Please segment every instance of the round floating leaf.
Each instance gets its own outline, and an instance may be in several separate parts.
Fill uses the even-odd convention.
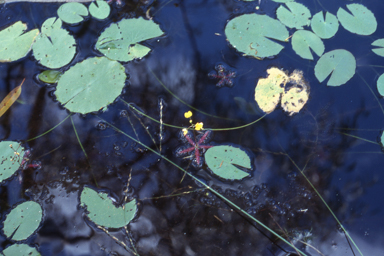
[[[308,26],[310,23],[311,14],[307,7],[299,3],[293,2],[287,2],[286,5],[289,9],[290,10],[286,9],[282,4],[277,10],[277,18],[285,25],[290,28],[303,29],[303,26]]]
[[[87,59],[82,62],[75,65],[68,70],[60,77],[55,94],[57,98],[66,108],[72,112],[76,112],[84,114],[91,112],[98,111],[114,101],[120,94],[125,84],[126,76],[124,67],[119,62],[103,57],[96,57]]]
[[[110,7],[108,3],[104,1],[98,1],[92,2],[89,7],[89,12],[94,18],[102,20],[108,17],[110,12]]]
[[[10,177],[19,169],[23,159],[24,155],[24,148],[20,145],[22,144],[12,141],[4,141],[0,142],[0,153],[1,157],[0,162],[0,182]]]
[[[384,97],[384,74],[383,74],[378,78],[377,83],[377,87],[378,91],[382,97],[383,95]]]
[[[62,74],[62,72],[54,70],[46,70],[41,73],[40,73],[38,77],[41,81],[46,83],[53,84],[57,82]]]
[[[318,36],[323,39],[328,39],[334,36],[338,30],[339,24],[338,20],[337,20],[336,16],[326,11],[325,20],[324,19],[323,11],[320,11],[312,17],[311,23],[311,27],[314,33]]]
[[[383,147],[384,145],[384,130],[381,137],[381,143]]]
[[[375,40],[372,44],[372,46],[376,46],[380,48],[376,48],[372,49],[373,52],[380,56],[384,57],[384,39],[377,39],[379,40]]]
[[[59,19],[55,21],[56,18],[49,18],[43,23],[41,32],[36,39],[36,41],[33,45],[33,53],[35,58],[40,61],[40,64],[49,68],[55,69],[60,68],[68,64],[73,58],[76,52],[76,43],[73,37],[66,30],[62,29],[57,25],[61,26],[61,22]]]
[[[368,9],[364,6],[360,4],[350,4],[346,6],[351,13],[351,14],[346,11],[340,7],[337,13],[337,17],[344,28],[349,31],[361,35],[369,35],[375,32],[377,27],[377,22],[375,17],[373,13]]]
[[[270,39],[272,39],[286,42],[286,41],[289,36],[288,32],[285,26],[281,24],[278,20],[273,19],[266,15],[250,14],[244,14],[229,21],[225,29],[225,33],[230,44],[245,55],[260,58],[270,57],[278,54],[284,47]]]
[[[287,112],[291,115],[299,112],[306,103],[309,97],[309,87],[306,81],[304,80],[302,71],[296,70],[293,71],[290,76],[276,67],[273,67],[267,70],[268,77],[259,79],[255,89],[255,99],[261,110],[268,114],[272,112],[280,101],[280,97],[283,110]]]
[[[41,254],[33,247],[31,247],[25,244],[13,244],[2,251],[2,254],[5,256],[41,256]]]
[[[313,60],[313,57],[310,48],[320,57],[323,53],[325,49],[324,45],[322,41],[318,36],[313,33],[309,31],[303,30],[299,30],[294,33],[294,34],[292,38],[292,46],[294,51],[300,56],[305,59],[308,59]]]
[[[109,58],[115,60],[127,62],[137,58],[141,58],[148,54],[151,49],[137,43],[156,37],[161,36],[163,32],[158,25],[151,20],[145,20],[141,17],[137,19],[124,19],[117,23],[111,24],[100,36],[96,44],[96,48],[103,54]]]
[[[216,147],[209,148],[205,154],[205,159],[208,166],[212,171],[215,174],[219,176],[224,179],[237,180],[243,179],[245,177],[249,176],[249,173],[241,170],[237,166],[249,169],[251,168],[251,162],[249,157],[246,152],[238,148],[230,146],[214,146]]]
[[[271,113],[275,109],[277,105],[280,101],[281,95],[284,91],[284,85],[288,82],[288,77],[286,73],[277,68],[273,67],[267,70],[268,76],[267,78],[263,78],[259,79],[257,85],[255,89],[255,99],[260,109],[266,113]]]
[[[77,2],[69,2],[71,3],[66,3],[61,5],[58,10],[57,13],[60,19],[65,22],[69,24],[75,24],[80,22],[84,20],[83,15],[84,17],[88,15],[88,11],[86,7],[82,4]]]
[[[134,217],[137,211],[137,207],[136,200],[133,200],[125,204],[121,207],[116,207],[106,193],[99,193],[92,189],[88,187],[84,187],[80,198],[82,206],[87,208],[88,213],[87,214],[88,218],[97,225],[98,225],[110,228],[120,228],[126,226]]]
[[[34,29],[25,33],[24,33],[28,26],[20,21],[19,21],[0,31],[0,62],[8,62],[15,61],[27,55],[31,48],[33,42],[39,33],[39,29]]]
[[[3,229],[4,233],[7,237],[18,241],[27,239],[31,235],[33,234],[40,224],[42,217],[42,210],[41,206],[37,203],[32,201],[28,201],[20,204],[9,213],[6,218],[4,222],[4,227]]]
[[[344,84],[353,77],[355,73],[356,65],[356,61],[354,57],[350,52],[343,49],[337,49],[324,54],[318,61],[315,67],[315,75],[319,81],[319,82],[323,82],[330,74],[331,76],[329,80],[328,79],[327,85],[332,86],[338,86]]]
[[[62,20],[55,17],[51,17],[53,18],[48,18],[43,24],[41,28],[41,33],[47,34],[49,35],[51,30],[56,29],[61,29],[62,25]]]

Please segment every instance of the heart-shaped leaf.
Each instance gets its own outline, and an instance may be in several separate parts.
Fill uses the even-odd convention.
[[[205,154],[205,159],[208,166],[212,171],[215,174],[224,179],[235,180],[239,180],[249,176],[249,173],[242,170],[237,167],[238,166],[249,169],[251,168],[251,162],[249,157],[246,152],[238,148],[230,146],[214,146],[216,147],[209,148]]]
[[[377,22],[375,17],[373,13],[368,9],[364,6],[360,4],[350,4],[346,6],[351,13],[351,14],[346,11],[340,7],[337,13],[337,16],[342,26],[347,30],[354,33],[361,35],[369,35],[375,32],[377,27]]]
[[[293,2],[287,2],[286,5],[289,9],[290,10],[287,9],[282,5],[278,8],[276,14],[277,14],[277,18],[285,25],[290,28],[303,29],[303,26],[309,26],[310,22],[311,14],[307,7],[299,3]]]
[[[48,18],[43,24],[41,30],[42,31],[36,39],[36,41],[33,45],[33,53],[35,58],[39,61],[41,65],[54,69],[60,68],[68,64],[73,58],[76,52],[76,43],[73,37],[66,30],[59,28],[61,27],[61,23],[60,19],[52,18]]]
[[[82,62],[75,65],[68,70],[60,77],[55,94],[57,98],[66,108],[72,112],[76,112],[84,114],[92,112],[98,111],[114,101],[121,93],[122,90],[125,85],[126,76],[124,67],[119,62],[103,57],[95,57],[87,59]]]
[[[265,15],[251,14],[244,14],[229,21],[225,28],[225,33],[230,44],[237,50],[241,52],[245,55],[260,58],[270,57],[278,54],[284,47],[272,40],[277,40],[287,42],[289,35],[285,26],[280,22]]]
[[[293,34],[292,39],[292,46],[294,51],[301,57],[305,59],[313,60],[313,57],[310,49],[312,49],[318,56],[322,55],[325,49],[324,45],[322,41],[318,36],[313,33],[309,31],[303,30],[298,30]]]
[[[66,3],[61,5],[58,10],[57,13],[60,19],[65,22],[69,24],[75,24],[80,22],[84,20],[84,17],[88,15],[88,10],[83,4],[76,2],[69,2],[71,3]]]
[[[127,203],[120,207],[116,207],[106,193],[101,192],[99,193],[92,189],[85,186],[81,194],[81,206],[86,207],[87,211],[88,211],[87,215],[89,219],[97,225],[98,225],[110,228],[120,228],[126,226],[134,217],[137,211],[137,207],[136,200],[133,200]]]
[[[332,86],[338,86],[344,84],[354,76],[356,68],[356,61],[354,57],[350,52],[343,49],[337,49],[324,54],[318,61],[315,67],[315,75],[319,81],[319,82],[323,82],[330,74],[331,76],[329,80],[328,79],[327,85]]]
[[[383,95],[384,97],[384,74],[383,74],[378,78],[377,83],[377,87],[378,91],[382,97]]]
[[[24,155],[24,149],[21,145],[20,143],[12,141],[3,141],[1,142],[0,143],[0,182],[10,177],[19,169],[23,159]]]
[[[101,20],[106,19],[109,15],[110,11],[110,7],[108,3],[106,1],[102,1],[98,0],[96,1],[91,3],[89,7],[89,13],[95,18]]]
[[[137,58],[141,58],[148,54],[151,49],[138,43],[156,37],[161,36],[163,32],[158,25],[151,20],[145,20],[141,17],[137,19],[124,19],[117,23],[112,23],[100,36],[96,44],[96,48],[103,54],[110,59],[127,62]]]
[[[4,233],[7,237],[17,241],[25,240],[31,235],[33,234],[40,224],[42,217],[42,210],[41,206],[37,203],[32,201],[28,201],[20,204],[9,213],[6,218],[4,222],[4,228],[3,226]]]
[[[268,77],[259,79],[255,89],[255,99],[261,110],[268,114],[274,110],[281,100],[282,109],[291,115],[299,112],[306,103],[309,97],[309,87],[303,76],[302,71],[296,70],[293,71],[290,76],[281,70],[275,67],[272,67],[267,70]],[[290,86],[287,88],[287,83]]]
[[[36,249],[25,244],[13,244],[2,251],[2,254],[5,256],[41,256],[41,255]]]
[[[328,39],[334,36],[338,30],[339,24],[338,20],[335,15],[332,14],[328,12],[326,12],[325,19],[324,18],[323,11],[320,11],[312,17],[311,22],[311,27],[314,33],[318,36],[323,39]]]
[[[8,62],[15,61],[27,55],[31,48],[32,44],[39,33],[39,29],[34,29],[25,33],[27,26],[24,22],[19,21],[0,31],[0,62]]]
[[[380,47],[378,48],[373,48],[372,51],[376,54],[380,56],[384,57],[384,38],[380,39],[378,39],[373,42],[372,45],[373,46]]]

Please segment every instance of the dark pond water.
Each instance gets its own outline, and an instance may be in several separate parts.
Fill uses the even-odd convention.
[[[229,45],[224,34],[224,28],[229,19],[244,13],[266,14],[274,18],[278,4],[270,1],[246,2],[232,0],[214,1],[126,1],[122,7],[112,4],[112,13],[107,21],[88,20],[77,26],[63,25],[76,39],[78,45],[76,57],[64,70],[87,57],[102,56],[93,49],[98,36],[106,26],[123,18],[144,17],[147,10],[166,35],[144,43],[154,49],[144,59],[126,63],[127,85],[118,99],[103,113],[71,116],[88,160],[83,153],[69,118],[51,132],[37,139],[27,140],[42,134],[64,120],[70,114],[53,97],[54,87],[39,82],[36,77],[43,69],[30,54],[20,61],[0,64],[0,95],[2,99],[26,77],[19,103],[15,103],[1,119],[0,139],[21,141],[32,150],[31,161],[41,161],[42,168],[19,171],[0,186],[0,212],[3,221],[14,205],[29,200],[37,201],[43,208],[43,221],[38,231],[26,241],[44,255],[133,255],[87,219],[84,210],[79,205],[79,196],[84,184],[108,193],[120,205],[126,196],[137,199],[139,207],[135,219],[125,229],[111,229],[110,233],[142,255],[296,255],[294,250],[274,237],[267,231],[240,214],[172,165],[102,122],[102,118],[155,150],[159,149],[159,124],[133,113],[122,100],[133,104],[155,119],[160,120],[161,101],[163,122],[188,128],[189,124],[183,113],[191,109],[179,101],[160,85],[156,77],[177,96],[195,108],[220,118],[194,112],[193,122],[203,122],[206,128],[236,127],[253,121],[263,116],[254,99],[254,90],[258,79],[266,76],[266,69],[275,66],[290,72],[296,69],[302,70],[310,86],[310,98],[300,114],[289,116],[279,108],[255,124],[239,130],[214,132],[210,143],[217,145],[235,145],[247,151],[251,157],[253,168],[250,178],[234,182],[225,181],[214,176],[206,165],[195,169],[188,160],[175,157],[175,151],[182,143],[178,138],[180,129],[163,127],[161,153],[221,193],[276,232],[289,239],[308,255],[359,255],[317,194],[300,173],[301,168],[349,233],[364,255],[383,255],[384,197],[384,159],[379,142],[384,124],[383,101],[376,89],[377,78],[383,71],[383,59],[371,51],[373,41],[383,37],[383,1],[359,1],[376,14],[378,30],[368,37],[353,34],[340,27],[335,37],[325,41],[325,52],[339,48],[349,50],[357,60],[356,75],[344,85],[332,88],[318,82],[313,71],[316,61],[307,61],[297,56],[288,42],[280,55],[270,59],[259,60],[243,56]],[[0,5],[1,29],[19,20],[27,23],[29,29],[39,28],[47,18],[54,17],[60,4],[44,4],[17,3]],[[218,88],[208,75],[220,63],[236,71],[233,87]],[[305,1],[312,15],[323,9],[335,14],[337,10],[351,1]],[[1,234],[1,250],[14,243]]]

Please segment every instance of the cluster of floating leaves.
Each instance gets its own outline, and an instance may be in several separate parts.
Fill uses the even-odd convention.
[[[225,29],[225,33],[230,44],[237,50],[241,52],[245,55],[261,59],[279,54],[284,47],[277,41],[284,42],[288,42],[290,37],[286,27],[298,30],[292,35],[292,48],[301,58],[312,60],[314,59],[311,50],[320,57],[315,66],[315,75],[320,82],[323,82],[326,78],[331,76],[326,85],[333,86],[338,86],[344,84],[352,78],[355,73],[356,63],[354,56],[348,51],[343,49],[339,49],[328,52],[324,54],[325,47],[321,39],[329,39],[334,36],[338,30],[339,26],[339,22],[346,30],[359,35],[370,35],[377,30],[377,22],[372,12],[364,6],[360,4],[350,4],[346,5],[349,12],[340,7],[336,16],[328,12],[325,13],[325,18],[323,11],[318,12],[311,18],[310,10],[302,4],[289,1],[275,1],[278,2],[284,2],[285,5],[280,5],[276,13],[278,19],[274,19],[265,15],[253,14],[245,14],[234,18],[228,22]],[[381,47],[384,45],[383,41],[376,40],[373,45]],[[383,54],[379,47],[378,49],[372,49],[376,54]],[[304,28],[311,26],[312,30],[304,30]]]
[[[291,115],[300,111],[309,99],[309,87],[306,81],[304,80],[302,72],[298,70],[293,71],[291,75],[290,75],[275,67],[273,67],[267,70],[268,76],[269,77],[260,79],[259,80],[255,89],[255,99],[261,109],[266,113],[271,113],[275,109],[279,102],[281,102],[282,109]]]
[[[377,23],[373,13],[361,4],[346,4],[347,11],[340,7],[336,15],[320,11],[312,17],[310,11],[303,4],[282,0],[273,0],[286,3],[277,9],[277,19],[257,14],[245,14],[234,18],[226,24],[225,33],[230,44],[245,55],[260,59],[277,55],[284,47],[280,44],[288,42],[290,37],[287,28],[296,29],[291,41],[293,50],[303,59],[314,60],[313,52],[319,57],[313,71],[320,84],[328,78],[327,85],[338,86],[346,83],[355,75],[356,63],[355,58],[349,51],[342,49],[333,50],[326,53],[323,39],[329,39],[337,33],[340,23],[346,30],[359,35],[370,35],[376,31]],[[91,57],[73,66],[64,73],[49,70],[38,77],[48,83],[58,83],[55,94],[60,102],[71,111],[85,114],[102,109],[115,100],[121,92],[126,80],[125,68],[119,62],[126,62],[146,56],[152,49],[140,43],[146,40],[164,35],[158,24],[140,17],[136,19],[124,19],[111,25],[102,32],[96,43],[96,49],[106,57]],[[76,53],[76,41],[68,31],[62,28],[62,23],[77,24],[83,21],[89,14],[94,18],[100,20],[107,18],[110,13],[110,6],[104,1],[97,1],[90,4],[88,8],[80,3],[67,3],[58,8],[57,17],[49,18],[43,24],[40,32],[37,28],[26,32],[27,25],[19,21],[0,31],[0,62],[9,62],[18,60],[26,56],[32,48],[34,58],[43,66],[50,69],[58,69],[70,64]],[[190,159],[196,168],[202,167],[205,157],[207,165],[213,173],[224,179],[236,180],[250,175],[238,167],[252,169],[250,158],[244,150],[230,146],[215,146],[208,144],[211,136],[211,131],[198,131],[195,139],[190,131],[180,135],[182,141],[186,144],[176,150],[176,156]],[[260,79],[255,89],[255,100],[264,112],[271,113],[280,102],[283,109],[291,115],[300,111],[307,102],[309,95],[309,87],[303,78],[302,72],[296,70],[290,75],[276,68],[267,69],[268,77]],[[136,201],[132,200],[117,208],[107,194],[98,192],[88,187],[84,187],[81,196],[81,205],[87,208],[87,217],[98,225],[114,228],[126,226],[135,216],[137,209]],[[4,220],[3,232],[10,239],[17,241],[25,240],[37,230],[42,218],[42,209],[38,203],[30,201],[21,203],[13,208]],[[24,157],[25,151],[18,142],[0,142],[1,164],[0,181],[8,179],[25,163]],[[236,72],[220,64],[208,76],[218,80],[216,85],[232,87]],[[22,244],[14,244],[3,251],[3,255],[16,255],[20,250],[30,255],[39,255],[36,249]],[[378,39],[372,43],[374,53],[384,57],[384,39]],[[379,93],[384,97],[384,74],[378,78],[377,85]],[[255,190],[245,196],[249,207],[253,197],[257,198],[259,192]],[[254,214],[251,206],[247,212]],[[310,26],[312,31],[303,29]],[[99,123],[100,129],[105,125]],[[380,138],[383,144],[384,135]]]

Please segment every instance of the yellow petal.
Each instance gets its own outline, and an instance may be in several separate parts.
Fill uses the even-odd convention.
[[[192,117],[192,112],[190,111],[186,112],[185,111],[184,116],[185,118],[189,118]]]
[[[182,131],[184,135],[185,136],[188,132],[189,131],[185,128],[183,128]]]
[[[197,123],[196,122],[195,129],[196,130],[202,130],[203,128],[203,123],[201,122]]]

